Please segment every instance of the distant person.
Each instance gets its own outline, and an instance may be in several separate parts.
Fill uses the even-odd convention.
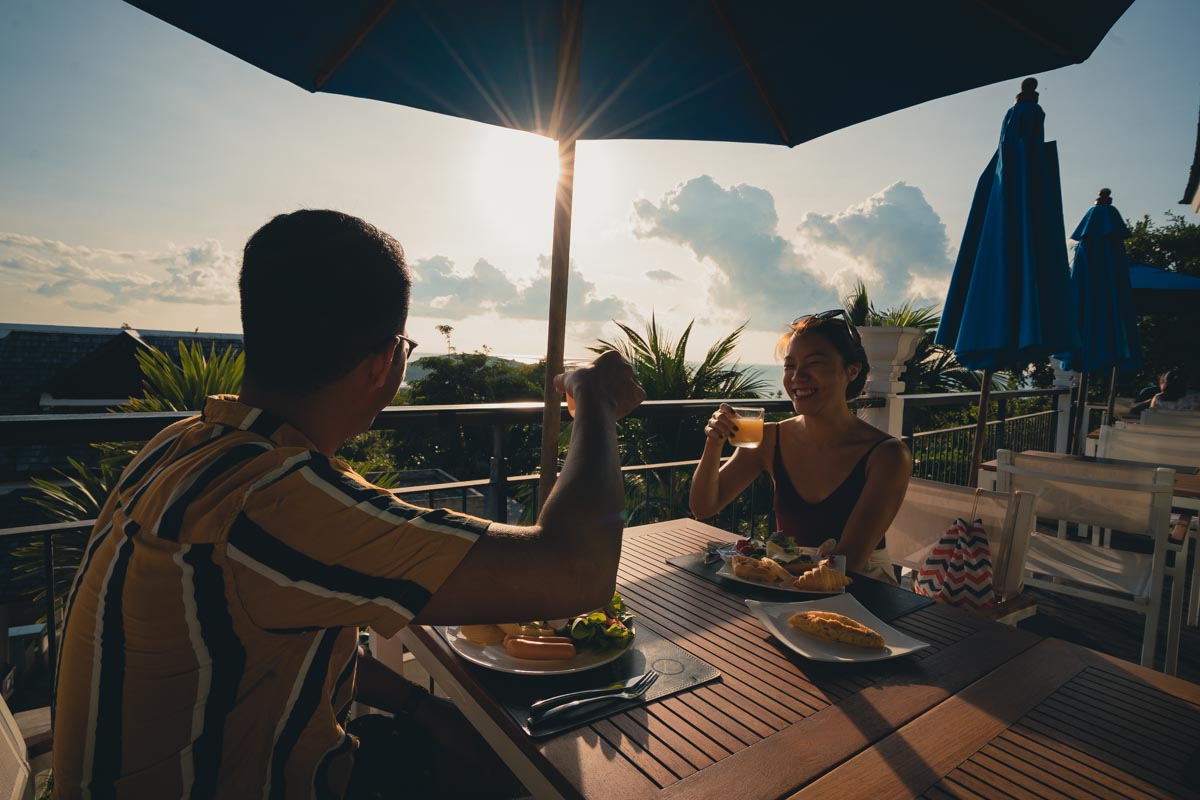
[[[1160,379],[1161,390],[1151,401],[1151,407],[1166,410],[1200,410],[1200,392],[1189,392],[1187,375],[1182,368],[1175,368],[1163,374]]]
[[[621,543],[624,500],[614,423],[645,399],[627,363],[613,351],[555,382],[572,393],[576,408],[570,448],[560,477],[533,527],[505,526],[452,511],[418,508],[371,484],[334,455],[346,438],[365,430],[397,391],[416,343],[405,334],[412,279],[399,242],[360,219],[332,211],[306,210],[276,217],[252,236],[245,248],[240,284],[246,366],[242,395],[210,397],[202,414],[167,427],[136,455],[103,507],[69,595],[57,685],[53,794],[59,798],[487,797],[517,793],[521,787],[454,706],[405,680],[359,648],[360,626],[390,637],[411,622],[426,624],[505,622],[564,617],[602,606],[612,598]],[[346,721],[353,699],[396,715]]]
[[[1161,390],[1161,376],[1159,382],[1147,385],[1138,391],[1130,408],[1129,415],[1136,415],[1149,407],[1153,399]]]
[[[847,570],[895,584],[892,564],[885,547],[884,535],[901,506],[911,474],[911,456],[905,444],[855,416],[847,402],[862,393],[868,374],[867,358],[858,333],[840,309],[797,318],[777,344],[777,356],[784,356],[783,387],[797,414],[788,420],[765,424],[761,447],[754,449],[738,447],[730,460],[720,465],[723,445],[734,434],[737,423],[732,407],[723,403],[705,427],[706,445],[694,474],[690,497],[691,512],[699,519],[715,515],[746,489],[762,471],[770,474],[775,484],[775,516],[780,529],[802,546],[817,547],[829,537],[839,540],[833,553],[846,555]]]

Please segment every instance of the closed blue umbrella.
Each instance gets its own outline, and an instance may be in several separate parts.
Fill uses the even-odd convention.
[[[1086,410],[1087,373],[1099,370],[1112,370],[1108,407],[1108,421],[1112,420],[1117,371],[1137,368],[1141,362],[1141,349],[1124,241],[1130,233],[1117,209],[1112,205],[1111,190],[1106,188],[1101,190],[1093,208],[1087,212],[1070,237],[1077,242],[1074,250],[1071,274],[1071,294],[1079,325],[1080,347],[1061,356],[1063,369],[1081,373],[1080,388],[1076,411],[1077,419],[1082,420]]]
[[[1018,0],[928,0],[918,3],[739,3],[726,0],[360,0],[205,0],[128,0],[132,4],[302,88],[381,100],[548,135],[558,140],[561,165],[553,237],[542,469],[543,497],[555,473],[560,400],[550,381],[562,365],[575,145],[578,139],[648,138],[772,143],[792,146],[846,126],[925,101],[1030,72],[1083,62],[1133,0],[1057,0],[1051,4]]]
[[[1141,364],[1141,350],[1128,264],[1123,241],[1131,234],[1120,214],[1112,204],[1111,189],[1102,189],[1092,209],[1087,212],[1070,237],[1077,242],[1073,254],[1070,283],[1072,305],[1076,309],[1079,328],[1079,346],[1076,350],[1060,354],[1063,369],[1083,373],[1114,368],[1135,369]]]
[[[1038,104],[1037,80],[1029,77],[1003,121],[999,146],[978,182],[935,341],[952,349],[963,366],[984,372],[970,473],[972,486],[981,460],[992,372],[999,369],[1018,369],[1055,353],[1074,350],[1078,344],[1074,313],[1069,301],[1069,282],[1056,145],[1044,140],[1044,112]]]

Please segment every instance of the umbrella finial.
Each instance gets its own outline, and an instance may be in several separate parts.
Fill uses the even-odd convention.
[[[1038,102],[1039,94],[1036,90],[1038,85],[1037,79],[1032,77],[1024,79],[1021,85],[1021,91],[1016,97],[1016,103],[1025,102]]]
[[[1099,192],[1098,196],[1095,201],[1095,205],[1111,205],[1113,201],[1111,196],[1113,192],[1108,188],[1102,188]]]

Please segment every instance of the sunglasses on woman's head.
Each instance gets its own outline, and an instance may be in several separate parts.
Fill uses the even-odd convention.
[[[847,330],[853,340],[857,342],[862,340],[859,333],[846,314],[845,309],[838,308],[812,314],[803,315],[793,320],[792,326],[809,319],[824,320],[839,318],[845,323]]]

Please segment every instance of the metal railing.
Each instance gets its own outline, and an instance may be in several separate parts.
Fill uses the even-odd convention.
[[[966,486],[969,480],[970,460],[976,425],[972,423],[922,431],[915,422],[918,410],[936,408],[947,410],[977,405],[977,395],[973,393],[908,396],[905,403],[905,439],[913,453],[913,477]],[[1059,412],[1056,406],[1057,398],[1070,390],[1061,388],[1057,389],[993,392],[994,409],[987,424],[984,444],[983,461],[992,460],[999,449],[1054,451],[1058,433]],[[1010,410],[1018,401],[1027,406],[1035,406],[1034,410],[1010,417]]]
[[[399,488],[394,493],[418,505],[454,507],[495,520],[510,521],[510,502],[530,503],[536,488],[537,474],[508,474],[507,433],[512,426],[540,427],[541,403],[499,403],[493,404],[388,407],[379,414],[371,430],[405,431],[484,426],[492,430],[488,476]],[[0,448],[76,446],[100,442],[134,442],[148,440],[165,427],[194,413],[157,413],[0,416]],[[905,396],[905,433],[914,455],[914,475],[955,483],[966,483],[966,458],[973,426],[956,426],[941,430],[912,430],[916,409],[967,407],[976,395],[958,394]],[[992,458],[997,448],[1053,449],[1057,418],[1053,398],[1067,390],[993,392],[1000,411],[989,425],[985,457]],[[688,493],[691,475],[698,459],[624,466],[628,524],[641,524],[688,515]],[[55,536],[88,531],[93,521],[0,528],[0,543],[41,542],[44,585],[42,607],[47,619],[56,619],[55,566]],[[765,474],[710,523],[740,534],[774,530],[772,483]],[[647,401],[629,417],[636,420],[708,416],[721,400]],[[1045,397],[1050,409],[1008,417],[1008,401]],[[764,407],[769,414],[792,412],[789,399],[742,401]],[[56,625],[47,625],[49,664],[54,668],[58,646]],[[853,403],[855,409],[883,406],[882,398],[861,398]]]
[[[371,430],[409,431],[436,428],[446,430],[470,426],[490,427],[492,447],[488,477],[396,488],[395,493],[418,505],[454,507],[495,520],[510,521],[510,500],[516,497],[530,503],[539,477],[535,474],[508,475],[507,431],[513,426],[541,427],[541,402],[387,407],[376,418]],[[189,412],[24,415],[0,416],[0,448],[38,448],[38,458],[45,456],[47,447],[76,448],[94,443],[146,441],[170,424],[195,415]],[[690,478],[698,459],[624,466],[629,524],[640,524],[687,515]],[[55,587],[55,539],[58,535],[87,533],[95,520],[0,527],[0,549],[38,541],[42,549],[42,611],[47,619],[56,619],[56,603],[63,598]],[[762,478],[711,522],[732,531],[770,530],[774,525],[770,479]],[[677,401],[650,401],[642,404],[629,418],[641,420],[709,415],[722,399]],[[730,400],[724,402],[750,403],[765,408],[768,413],[791,413],[792,402],[782,399]],[[53,670],[58,648],[56,625],[47,625],[49,662]],[[882,405],[878,398],[863,398],[853,403],[857,409]],[[570,419],[563,404],[564,422]]]

